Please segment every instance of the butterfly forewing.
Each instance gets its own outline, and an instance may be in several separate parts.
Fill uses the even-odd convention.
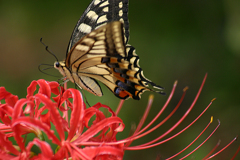
[[[102,63],[104,57],[113,56],[117,54],[122,57],[121,55],[126,56],[125,50],[124,43],[122,39],[123,36],[122,31],[122,24],[119,22],[113,22],[103,26],[87,35],[80,40],[80,41],[75,44],[69,53],[66,60],[66,67],[70,69],[70,70],[74,75],[73,79],[75,83],[76,83],[82,88],[86,89],[92,93],[100,96],[103,94],[98,91],[95,91],[93,87],[99,86],[97,83],[89,79],[94,79],[98,80],[102,82],[106,85],[110,86],[111,90],[114,90],[115,82],[118,79],[113,76],[110,66],[109,68],[106,63]],[[90,77],[88,79],[85,77]],[[84,78],[83,80],[82,75]]]
[[[123,23],[124,25],[124,37],[125,43],[127,43],[129,38],[129,32],[128,11],[128,0],[93,0],[91,3],[84,12],[83,14],[77,23],[72,34],[70,41],[68,46],[67,53],[68,54],[72,47],[82,38],[87,34],[101,26],[107,23],[114,21],[119,21]]]

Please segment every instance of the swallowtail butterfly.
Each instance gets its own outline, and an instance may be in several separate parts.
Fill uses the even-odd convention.
[[[65,61],[55,62],[54,67],[68,80],[76,84],[79,88],[84,89],[97,96],[102,96],[103,94],[97,81],[99,81],[106,85],[116,96],[122,99],[125,99],[129,97],[139,100],[141,95],[145,91],[152,91],[160,93],[163,93],[163,88],[144,77],[143,72],[138,63],[139,58],[135,52],[135,48],[128,44],[129,34],[128,9],[128,0],[93,0],[87,8],[77,23],[71,37],[68,47]],[[150,89],[147,85],[151,84],[154,89]]]

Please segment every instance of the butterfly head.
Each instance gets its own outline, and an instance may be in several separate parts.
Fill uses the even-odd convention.
[[[58,61],[54,62],[54,68],[56,68],[65,78],[66,74],[65,70],[66,66],[65,68],[65,62],[63,61],[59,62]]]

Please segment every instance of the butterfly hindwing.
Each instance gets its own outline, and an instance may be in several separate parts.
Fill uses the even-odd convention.
[[[127,43],[129,38],[129,32],[128,11],[128,0],[93,0],[84,12],[83,14],[77,23],[72,34],[70,41],[68,46],[67,53],[68,54],[72,47],[82,38],[87,34],[101,26],[107,23],[114,21],[119,21],[123,23],[124,25],[124,35],[125,43]]]

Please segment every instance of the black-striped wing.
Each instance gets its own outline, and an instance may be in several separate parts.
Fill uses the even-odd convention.
[[[146,90],[161,93],[163,88],[144,77],[143,72],[138,63],[139,62],[139,58],[135,52],[135,48],[128,44],[129,36],[128,7],[128,0],[93,0],[79,20],[74,30],[70,40],[67,52],[66,60],[61,62],[55,62],[54,67],[59,70],[62,75],[67,79],[76,84],[81,88],[86,90],[95,95],[102,96],[102,91],[97,81],[99,81],[106,85],[118,98],[125,99],[129,97],[136,99],[140,99],[141,94]],[[153,88],[152,89],[148,88],[150,84]]]
[[[129,36],[129,32],[128,11],[128,0],[93,0],[84,12],[83,14],[77,23],[72,34],[70,41],[68,46],[67,53],[68,54],[72,47],[84,36],[92,31],[105,24],[114,21],[121,21],[124,25],[124,33],[125,41],[126,45],[128,42]]]
[[[104,84],[118,97],[122,99],[125,99],[129,97],[139,100],[141,95],[145,91],[152,91],[162,93],[162,88],[144,77],[142,70],[138,64],[139,58],[135,53],[135,49],[133,47],[125,45],[123,24],[118,21],[108,23],[86,35],[74,45],[69,53],[65,62],[55,62],[55,67],[68,79],[82,88],[97,96],[102,96],[102,91],[96,80],[100,81]],[[149,84],[153,86],[157,90],[149,89]]]

